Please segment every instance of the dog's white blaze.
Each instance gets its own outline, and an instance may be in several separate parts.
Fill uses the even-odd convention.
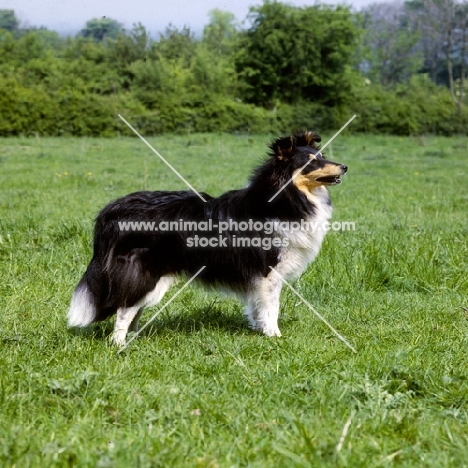
[[[96,314],[96,310],[94,305],[91,300],[91,295],[87,286],[80,286],[74,292],[68,313],[68,325],[71,327],[85,327],[92,323]]]
[[[278,233],[289,239],[289,245],[284,249],[280,255],[280,260],[278,264],[275,268],[278,273],[287,279],[293,279],[298,277],[307,268],[308,264],[314,260],[318,254],[327,231],[324,227],[332,215],[332,207],[329,201],[329,194],[325,187],[318,187],[308,194],[308,198],[315,207],[315,213],[305,221],[313,224],[316,229],[304,230],[299,230],[292,232]]]

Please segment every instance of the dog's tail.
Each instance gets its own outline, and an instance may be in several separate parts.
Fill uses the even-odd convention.
[[[94,296],[88,284],[86,273],[75,289],[68,312],[68,323],[69,327],[86,327],[96,320],[97,314],[96,298]]]
[[[112,222],[112,218],[108,219],[104,218],[105,208],[98,217],[95,228],[94,239],[94,248],[93,257],[85,273],[74,291],[68,313],[68,325],[71,327],[85,327],[94,322],[103,320],[112,315],[117,309],[111,296],[110,291],[110,278],[108,272],[113,263],[113,250],[110,241],[117,238],[118,234],[113,231],[115,223]]]
[[[102,267],[102,260],[96,254],[91,261],[85,273],[74,291],[68,313],[68,325],[71,327],[85,327],[94,322],[104,320],[114,314],[118,308],[114,299],[116,299],[110,293],[110,282],[108,274],[105,267]],[[109,263],[113,260],[109,256]]]

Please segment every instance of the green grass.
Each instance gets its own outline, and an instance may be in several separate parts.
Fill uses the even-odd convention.
[[[333,159],[350,166],[342,185],[331,189],[335,207],[334,220],[356,222],[355,232],[330,232],[317,260],[294,285],[358,350],[355,355],[287,289],[283,289],[280,322],[283,338],[270,339],[249,331],[237,301],[191,287],[184,291],[122,355],[109,342],[112,320],[75,334],[66,328],[66,311],[73,290],[91,257],[92,219],[108,200],[141,189],[185,189],[184,185],[139,139],[0,139],[0,466],[154,467],[159,466],[213,467],[370,466],[467,467],[468,439],[468,314],[461,307],[468,307],[468,193],[466,189],[468,141],[462,138],[358,136],[341,136],[333,144]],[[194,135],[189,138],[166,136],[149,140],[196,188],[214,194],[244,185],[249,172],[263,157],[269,137]],[[155,308],[146,310],[142,324],[156,312]],[[337,451],[347,421],[348,430]]]

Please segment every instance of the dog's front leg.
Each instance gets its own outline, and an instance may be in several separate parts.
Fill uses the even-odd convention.
[[[139,305],[134,307],[126,308],[119,308],[117,311],[117,317],[113,337],[113,341],[116,345],[120,346],[124,346],[126,338],[128,331],[131,326],[133,321],[135,329],[137,329],[139,314],[142,309]]]
[[[261,332],[268,336],[282,336],[278,326],[278,322],[280,295],[282,284],[281,280],[271,273],[267,277],[259,279],[256,283],[248,298],[246,313],[251,328]]]

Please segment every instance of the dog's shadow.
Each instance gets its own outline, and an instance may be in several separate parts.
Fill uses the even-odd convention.
[[[216,305],[213,302],[209,307],[196,308],[188,313],[173,313],[157,317],[141,331],[140,336],[148,336],[162,334],[168,332],[174,332],[187,334],[194,333],[204,330],[223,330],[230,333],[236,333],[249,332],[248,323],[241,311],[233,311],[231,307],[227,308],[223,308],[222,304]],[[140,328],[144,328],[146,321],[140,324]]]
[[[139,337],[148,337],[175,333],[184,334],[193,334],[204,330],[221,331],[234,334],[246,334],[255,333],[248,326],[247,320],[240,310],[233,310],[233,306],[223,307],[222,303],[217,304],[217,300],[208,306],[196,308],[190,311],[176,312],[178,311],[165,312],[157,316],[152,320],[155,310],[150,308],[146,310],[139,324]],[[111,319],[93,325],[86,331],[74,330],[74,333],[81,334],[91,339],[101,340],[112,335],[115,319]]]

